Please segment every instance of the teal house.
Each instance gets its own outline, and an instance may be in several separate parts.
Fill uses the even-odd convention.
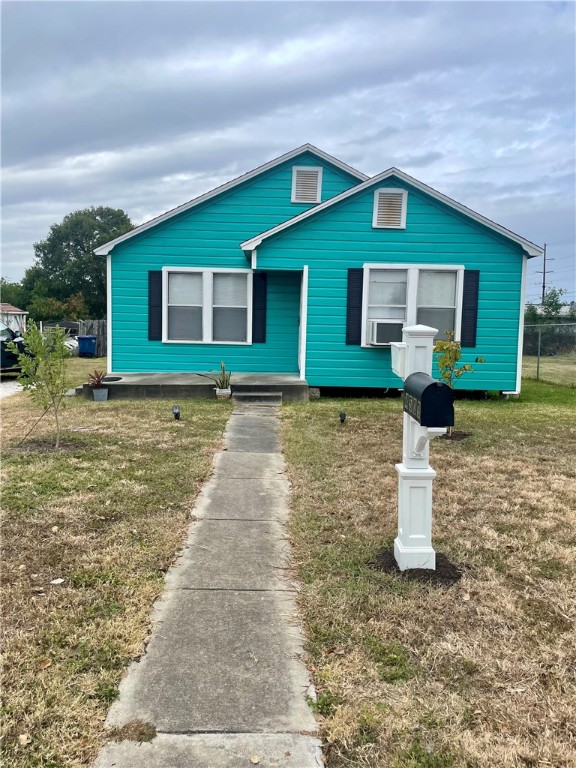
[[[462,362],[472,363],[480,355],[486,361],[459,384],[462,388],[519,392],[527,258],[542,255],[543,249],[393,167],[371,178],[308,143],[140,226],[95,250],[108,261],[108,368],[111,373],[214,372],[222,360],[233,373],[291,374],[316,387],[396,388],[403,385],[391,369],[390,342],[401,340],[403,326],[419,323],[438,328],[440,337],[452,329],[463,348]]]

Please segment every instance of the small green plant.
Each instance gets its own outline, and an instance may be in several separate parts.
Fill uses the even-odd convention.
[[[66,330],[58,327],[50,329],[44,336],[34,322],[30,321],[28,328],[22,338],[23,351],[13,342],[9,342],[7,346],[10,352],[18,356],[18,366],[22,369],[17,379],[23,388],[37,405],[44,409],[44,414],[51,410],[54,416],[56,429],[55,449],[60,447],[60,411],[64,404],[64,397],[70,386],[67,376],[66,363],[69,353],[65,343],[67,336]]]
[[[106,372],[102,371],[94,370],[93,372],[88,374],[88,386],[94,389],[101,389],[105,387],[105,382],[104,380],[107,374]]]
[[[440,372],[440,379],[453,389],[454,382],[459,379],[466,373],[474,370],[470,364],[465,364],[461,366],[457,365],[461,357],[461,343],[454,341],[454,331],[446,331],[446,340],[437,340],[434,346],[434,353],[436,357],[436,362]],[[477,357],[475,363],[484,363],[484,357]]]
[[[334,713],[338,706],[341,706],[343,702],[341,698],[335,694],[329,691],[324,691],[319,693],[318,694],[316,700],[309,700],[310,705],[314,711],[325,717],[329,717]]]
[[[220,367],[220,372],[218,373],[198,374],[213,381],[217,389],[229,389],[230,385],[231,372],[226,370],[224,362],[221,362]]]

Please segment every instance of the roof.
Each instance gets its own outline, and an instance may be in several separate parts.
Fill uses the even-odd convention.
[[[98,255],[108,255],[113,248],[120,243],[132,238],[153,227],[241,184],[287,161],[295,158],[307,152],[315,155],[356,178],[360,181],[365,181],[369,177],[336,158],[308,143],[307,143],[256,168],[190,201],[159,216],[108,242],[93,251]]]
[[[29,313],[12,305],[8,303],[0,303],[0,312],[4,313],[15,314],[27,314]]]
[[[371,187],[393,176],[438,200],[453,209],[520,245],[530,257],[543,255],[544,249],[507,229],[412,177],[396,168],[393,167],[381,173],[315,207],[276,226],[242,243],[241,248],[245,251],[253,251],[265,240],[295,225],[308,218],[318,215],[330,207]]]

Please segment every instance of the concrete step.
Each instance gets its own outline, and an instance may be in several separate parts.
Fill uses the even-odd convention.
[[[240,403],[256,403],[272,405],[280,405],[282,402],[282,391],[275,391],[271,392],[267,391],[237,391],[235,387],[232,396],[233,400]]]

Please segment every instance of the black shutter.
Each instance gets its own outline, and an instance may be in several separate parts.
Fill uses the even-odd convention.
[[[263,272],[253,273],[253,307],[252,330],[252,343],[266,343],[266,322],[267,300],[267,274]]]
[[[347,295],[346,336],[346,345],[361,345],[362,308],[363,280],[363,268],[348,268]]]
[[[148,271],[148,340],[162,340],[162,271]]]
[[[464,275],[463,298],[461,324],[461,347],[476,347],[476,342],[478,307],[479,285],[480,270],[465,270]]]

